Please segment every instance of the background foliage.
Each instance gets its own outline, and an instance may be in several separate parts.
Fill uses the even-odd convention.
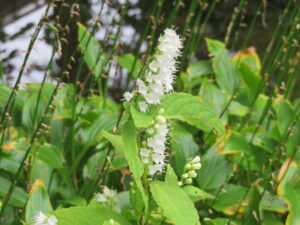
[[[120,224],[142,224],[146,212],[150,224],[175,224],[184,225],[199,224],[216,225],[233,224],[300,225],[300,185],[299,180],[300,104],[298,87],[299,79],[299,35],[300,3],[296,1],[269,3],[273,8],[276,3],[282,6],[278,18],[271,20],[274,25],[268,36],[260,37],[261,28],[266,20],[267,1],[236,1],[228,20],[216,19],[221,8],[225,3],[217,1],[164,1],[156,0],[150,8],[141,1],[137,3],[145,14],[137,29],[138,33],[131,38],[136,43],[131,46],[124,46],[120,38],[125,25],[138,22],[128,16],[133,3],[99,2],[99,17],[84,25],[78,22],[83,15],[78,1],[51,1],[34,32],[14,86],[0,84],[0,114],[1,118],[0,153],[0,186],[1,224],[20,224],[20,220],[29,223],[38,211],[51,212],[60,220],[59,224],[107,224],[110,218]],[[160,33],[170,25],[175,25],[179,34],[184,38],[184,48],[180,61],[176,85],[176,93],[167,96],[161,103],[165,111],[164,116],[170,120],[169,155],[170,164],[164,176],[149,184],[153,199],[148,201],[149,193],[144,193],[141,167],[136,140],[138,129],[148,126],[147,119],[134,110],[134,106],[123,104],[120,99],[123,92],[132,88],[135,78],[142,76],[144,66],[149,60]],[[43,82],[39,84],[21,84],[29,57],[40,31],[46,29],[48,36],[47,41],[51,44],[53,53],[44,72]],[[118,190],[120,214],[91,200],[95,192],[99,192],[103,185]],[[175,184],[183,172],[185,163],[195,155],[200,155],[202,165],[193,184],[180,188]],[[112,7],[117,11],[108,25],[101,20],[101,14],[104,7]],[[227,27],[222,34],[214,35],[214,30],[206,31],[208,21]],[[101,28],[105,30],[104,38],[98,41],[94,34]],[[52,78],[54,82],[46,82],[46,78]],[[1,70],[1,76],[6,75],[6,70]]]

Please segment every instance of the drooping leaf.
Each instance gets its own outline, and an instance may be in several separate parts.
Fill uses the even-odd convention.
[[[125,153],[125,156],[127,160],[130,170],[133,174],[136,184],[142,196],[146,209],[148,208],[148,200],[146,195],[144,191],[144,188],[141,181],[141,178],[144,172],[144,166],[139,157],[138,156],[139,154],[137,142],[137,129],[136,129],[132,120],[128,120],[124,125],[122,130],[122,134]]]
[[[105,55],[103,54],[103,50],[99,43],[91,34],[84,25],[80,24],[78,24],[78,34],[79,46],[81,50],[84,55],[84,60],[90,70],[97,77],[99,77],[104,65],[103,63],[105,60]]]
[[[214,128],[218,133],[221,138],[225,139],[225,130],[224,126],[221,121],[216,114],[212,107],[207,103],[203,101],[198,97],[183,93],[175,93],[165,97],[162,101],[162,107],[165,111],[164,116],[167,118],[172,119],[172,118],[181,120],[186,122],[202,130],[209,131]]]
[[[108,132],[103,130],[102,133],[103,137],[107,139],[114,147],[115,149],[121,153],[124,153],[124,147],[123,143],[122,136],[112,134]]]
[[[24,207],[27,197],[27,195],[23,189],[17,186],[16,188],[15,186],[13,193],[12,193],[9,201],[8,204],[16,207],[20,207],[20,208]],[[4,178],[0,177],[0,197],[3,198],[5,197],[9,188],[11,184],[12,183]]]
[[[223,188],[224,192],[220,193],[218,197],[216,199],[212,207],[219,211],[221,211],[225,213],[225,214],[232,215],[239,209],[238,213],[243,213],[244,211],[243,209],[247,201],[247,198],[242,199],[244,196],[247,192],[247,188],[242,186],[230,184],[228,184]],[[245,204],[242,204],[239,208],[239,202],[243,199]]]
[[[42,180],[37,179],[32,186],[30,190],[29,195],[26,206],[25,213],[26,221],[32,221],[36,215],[40,212],[47,213],[51,211],[52,211],[52,206],[47,192],[46,187]]]
[[[154,199],[157,203],[163,210],[164,215],[172,221],[176,225],[200,225],[198,213],[193,204],[193,203],[181,188],[177,185],[156,181],[154,182],[150,183],[150,189]]]
[[[46,143],[36,149],[36,152],[38,156],[38,160],[39,159],[53,168],[62,168],[65,161],[64,157],[61,151],[60,151],[54,146],[48,143]]]
[[[208,190],[220,187],[226,179],[228,175],[232,170],[232,165],[231,167],[230,163],[226,162],[225,157],[222,155],[218,155],[212,147],[202,158],[201,161],[202,166],[200,170],[198,172],[197,181],[201,189]]]
[[[228,93],[232,95],[236,90],[237,87],[239,83],[239,76],[236,70],[231,63],[230,59],[228,55],[228,52],[224,46],[224,44],[218,41],[209,39],[206,39],[208,49],[213,56],[213,68],[216,75],[216,80],[219,86]]]
[[[175,167],[174,169],[179,173],[177,174],[182,174],[183,172],[184,166],[188,158],[193,158],[197,153],[199,149],[199,148],[194,138],[192,133],[181,125],[175,122],[172,121],[169,123],[170,127],[170,135],[171,139],[170,144],[171,142],[172,151],[174,152],[175,162]]]
[[[63,225],[101,225],[106,221],[112,219],[118,223],[124,225],[130,225],[130,224],[125,218],[113,211],[109,209],[101,207],[99,203],[99,206],[94,205],[77,207],[73,207],[65,209],[60,209],[50,214],[56,216],[58,221],[58,225],[62,224]]]

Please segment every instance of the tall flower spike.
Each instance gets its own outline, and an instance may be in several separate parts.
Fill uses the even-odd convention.
[[[164,94],[169,92],[173,90],[174,73],[176,72],[176,63],[175,59],[180,55],[180,50],[182,47],[182,42],[180,38],[173,29],[166,29],[163,35],[159,39],[159,43],[156,49],[156,52],[153,57],[150,63],[146,72],[145,82],[139,79],[137,81],[137,85],[138,91],[143,97],[146,101],[141,105],[139,105],[140,110],[144,113],[147,108],[145,104],[151,105],[152,104],[159,104],[161,98]]]

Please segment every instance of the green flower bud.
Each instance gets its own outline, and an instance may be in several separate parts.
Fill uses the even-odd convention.
[[[163,114],[165,112],[163,108],[162,107],[159,111],[159,114]]]
[[[188,172],[189,177],[193,178],[197,177],[197,173],[193,170],[192,170]]]
[[[157,119],[158,123],[162,123],[161,124],[166,122],[166,121],[165,117],[158,115],[156,118],[156,121]]]
[[[184,185],[183,184],[183,182],[179,181],[176,183],[180,186]]]
[[[186,173],[184,173],[184,175],[183,173],[181,177],[184,179],[189,177],[190,176]]]
[[[191,167],[195,170],[197,170],[201,168],[201,163],[196,163]]]
[[[185,167],[183,168],[188,169],[189,169],[193,166],[189,163],[185,164]]]
[[[188,179],[184,180],[184,184],[191,184],[192,182],[192,178],[186,178]]]

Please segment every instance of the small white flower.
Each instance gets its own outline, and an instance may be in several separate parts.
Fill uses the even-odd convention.
[[[148,107],[147,103],[143,101],[144,102],[139,102],[138,104],[140,111],[145,113],[146,111],[147,113]]]
[[[34,218],[35,224],[33,225],[41,225],[45,222],[47,218],[45,214],[42,212],[38,212],[38,213]]]
[[[195,156],[193,160],[191,161],[194,163],[199,163],[200,161],[200,156]]]
[[[114,198],[117,194],[117,192],[113,190],[106,187],[104,187],[103,191],[104,195],[108,198]]]
[[[48,224],[46,225],[56,225],[58,221],[56,217],[52,215],[48,218],[47,222]]]
[[[123,95],[124,99],[128,102],[130,102],[133,96],[133,94],[129,92],[125,92]]]
[[[141,156],[145,157],[149,157],[150,155],[150,150],[146,149],[147,148],[142,148],[140,154]]]
[[[102,203],[107,201],[108,199],[102,194],[98,193],[97,195],[96,193],[95,199],[96,201]]]
[[[147,94],[148,88],[142,80],[138,79],[137,78],[136,84],[137,82],[138,91],[141,95],[145,96]]]

